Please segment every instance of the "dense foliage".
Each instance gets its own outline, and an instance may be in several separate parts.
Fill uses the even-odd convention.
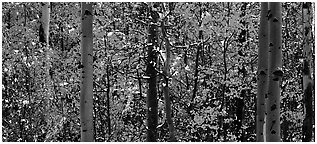
[[[180,141],[255,141],[256,88],[258,36],[260,8],[260,3],[196,3],[94,3],[94,21],[93,25],[94,39],[94,109],[95,141],[146,141],[146,96],[147,84],[146,75],[147,42],[149,18],[148,12],[150,8],[156,8],[160,13],[159,24],[165,15],[167,19],[167,37],[171,44],[171,74],[169,86],[172,104],[172,115],[174,122],[176,138]],[[49,48],[45,49],[39,42],[39,23],[41,15],[41,3],[2,3],[2,141],[80,141],[79,99],[80,87],[80,19],[80,3],[51,3]],[[302,51],[303,34],[302,29],[301,3],[282,3],[283,23],[283,82],[281,86],[281,135],[283,141],[301,141],[302,136],[303,112],[302,67],[303,56]],[[160,75],[157,80],[159,111],[158,141],[168,141],[168,129],[164,109],[164,99],[162,88],[164,77]],[[196,96],[192,99],[195,82],[196,58],[198,54],[198,76]],[[157,53],[164,53],[162,34],[160,30]],[[160,55],[156,65],[158,72],[162,71],[164,60]],[[203,44],[200,40],[199,30],[203,31]],[[314,64],[312,64],[312,78],[314,79]],[[202,48],[197,55],[198,46]],[[313,47],[313,63],[315,52]],[[314,37],[314,24],[312,36]]]

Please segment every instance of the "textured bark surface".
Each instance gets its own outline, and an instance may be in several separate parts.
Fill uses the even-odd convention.
[[[269,23],[269,76],[268,74],[269,79],[268,94],[266,109],[267,116],[266,117],[266,141],[271,142],[277,142],[281,141],[280,132],[280,87],[283,73],[281,69],[282,65],[282,26],[281,3],[277,2],[270,2],[269,5],[268,19]]]
[[[311,28],[312,30],[311,23],[311,12],[312,10],[310,1],[306,3],[303,3],[302,11],[303,17],[303,26],[304,24],[303,31],[304,35],[303,46],[304,61],[303,66],[303,84],[304,98],[303,103],[304,101],[304,106],[305,118],[303,122],[303,128],[302,126],[303,136],[302,141],[304,142],[308,142],[312,140],[312,136],[313,124],[312,125],[313,119],[313,109],[312,102],[313,104],[312,95],[312,89],[313,89],[310,69],[312,52],[311,49]]]
[[[159,16],[157,12],[155,11],[150,11],[150,14],[152,18],[149,26],[149,30],[148,35],[149,33],[148,40],[148,61],[146,73],[149,78],[148,81],[149,85],[147,95],[147,124],[148,128],[147,133],[147,141],[150,142],[155,142],[157,138],[157,134],[158,114],[158,109],[157,90],[156,86],[157,82],[157,73],[155,69],[157,58],[157,54],[156,50],[157,46],[157,41],[158,37],[157,34],[158,28],[156,24],[158,21]]]
[[[81,131],[81,141],[84,142],[90,142],[94,141],[94,137],[93,116],[93,66],[92,68],[93,60],[92,53],[93,45],[93,41],[92,24],[93,20],[92,9],[92,3],[82,3],[82,23],[81,27],[82,35],[81,47],[82,61],[82,78],[80,98],[80,109]]]
[[[256,141],[259,142],[264,142],[264,134],[263,129],[265,121],[264,122],[265,110],[265,97],[267,93],[268,79],[268,27],[267,15],[268,11],[268,3],[266,2],[262,2],[261,5],[260,24],[259,35],[259,39],[258,60],[258,68],[257,77],[258,75],[257,84],[257,91],[256,122]]]
[[[175,133],[174,135],[175,130],[172,117],[171,115],[172,111],[171,106],[171,101],[169,93],[169,79],[170,71],[169,73],[170,61],[170,47],[169,42],[166,35],[166,31],[165,27],[164,22],[161,23],[162,27],[162,32],[164,40],[166,53],[165,60],[165,62],[163,72],[165,76],[165,85],[163,85],[163,90],[165,102],[165,108],[167,123],[169,128],[169,132],[170,140],[168,141],[175,142],[176,142]]]

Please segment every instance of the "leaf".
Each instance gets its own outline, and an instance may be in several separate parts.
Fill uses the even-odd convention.
[[[198,125],[201,125],[204,121],[203,117],[198,115],[195,115],[194,120]]]
[[[190,69],[188,65],[186,65],[185,68],[186,71],[190,71]]]

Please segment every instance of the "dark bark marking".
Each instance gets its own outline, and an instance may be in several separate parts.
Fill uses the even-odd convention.
[[[308,9],[310,7],[311,3],[309,2],[305,2],[304,4],[303,2],[303,7],[304,9]]]
[[[308,35],[310,31],[310,27],[305,27],[305,36],[307,36]]]
[[[273,104],[271,107],[271,111],[275,110],[277,108],[276,104]]]
[[[41,22],[39,30],[39,41],[42,43],[46,43],[45,36],[44,27],[43,29],[43,25]]]
[[[277,76],[282,77],[283,75],[283,71],[280,69],[278,69],[274,71],[273,74]]]
[[[265,71],[261,70],[259,74],[260,75],[266,75]]]
[[[267,16],[268,20],[272,17],[271,10],[268,10],[268,12]]]
[[[92,15],[92,14],[89,10],[85,10],[84,15]]]
[[[310,75],[310,73],[309,62],[306,60],[304,60],[304,61],[303,65],[304,63],[303,68],[303,75]]]
[[[84,68],[84,65],[80,64],[78,67],[80,70],[80,68]]]
[[[277,131],[273,130],[272,129],[271,134],[276,134],[276,132]]]

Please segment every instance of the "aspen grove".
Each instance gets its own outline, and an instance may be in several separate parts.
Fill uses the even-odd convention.
[[[2,109],[2,142],[189,142],[315,142],[315,134],[315,2],[200,2],[195,2],[2,2]]]

